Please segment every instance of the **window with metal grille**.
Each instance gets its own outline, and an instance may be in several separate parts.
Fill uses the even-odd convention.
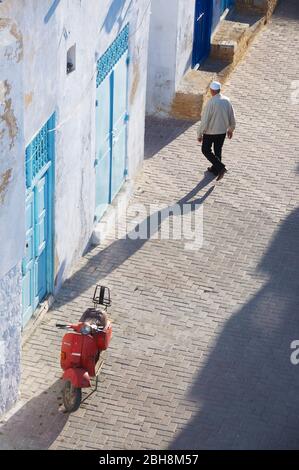
[[[47,164],[49,162],[51,153],[49,147],[52,142],[50,130],[54,128],[54,114],[41,129],[38,133],[33,139],[26,149],[26,187],[29,188],[32,186],[34,181],[38,175],[41,171]]]

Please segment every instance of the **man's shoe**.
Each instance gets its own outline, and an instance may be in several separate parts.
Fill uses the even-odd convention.
[[[208,171],[211,173],[213,173],[216,177],[218,173],[217,172],[213,167],[208,167],[207,170]]]
[[[216,177],[216,181],[220,181],[223,177],[224,175],[227,171],[224,167],[223,170],[220,171],[217,178]]]

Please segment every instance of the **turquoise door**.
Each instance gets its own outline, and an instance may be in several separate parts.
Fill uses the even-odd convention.
[[[25,210],[26,232],[26,243],[24,257],[22,263],[22,294],[23,316],[23,325],[26,324],[40,303],[52,289],[53,266],[52,259],[52,205],[53,183],[53,145],[54,133],[47,132],[54,127],[54,117],[52,117],[33,140],[26,150],[26,177],[27,193]]]
[[[95,163],[96,175],[96,210],[95,214],[97,219],[100,219],[110,202],[110,184],[111,162],[111,108],[112,76],[110,75],[103,81],[97,89],[96,114],[96,137],[97,141],[96,146],[96,159]]]
[[[25,324],[28,321],[32,314],[34,310],[33,301],[33,296],[32,287],[34,283],[34,264],[35,260],[34,249],[34,194],[30,193],[26,200],[25,216],[26,230],[26,242],[25,255],[22,262],[22,273],[23,277],[22,282],[22,296],[23,316],[23,320]]]
[[[113,74],[113,107],[112,130],[112,157],[111,180],[111,201],[118,192],[123,182],[125,175],[126,139],[127,106],[127,58],[128,54],[125,53],[116,65]]]
[[[99,220],[120,189],[124,181],[126,172],[127,130],[127,92],[128,70],[128,24],[122,31],[111,46],[99,60],[98,65],[97,87],[96,98],[96,158],[95,162],[96,180],[96,200],[95,219]]]
[[[35,266],[34,270],[35,278],[34,286],[35,290],[34,295],[34,308],[36,308],[41,300],[47,295],[47,258],[48,228],[48,219],[49,215],[48,204],[48,172],[41,178],[34,189],[35,203],[35,224],[34,228],[35,254]]]

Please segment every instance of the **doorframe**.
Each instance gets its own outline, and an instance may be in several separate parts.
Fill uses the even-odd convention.
[[[50,118],[48,122],[48,148],[51,160],[51,165],[49,171],[48,199],[49,205],[49,225],[48,230],[50,239],[47,254],[47,296],[54,292],[54,269],[55,227],[55,159],[55,137],[56,115],[55,111]]]
[[[126,108],[124,120],[125,130],[125,144],[124,167],[124,175],[123,182],[113,197],[112,192],[113,160],[113,134],[111,131],[111,141],[110,170],[109,205],[111,204],[121,189],[123,185],[127,178],[128,172],[128,126],[129,114],[128,110],[129,102],[129,66],[130,62],[129,57],[129,46],[123,54],[126,55],[126,82],[125,86],[126,100]],[[110,115],[111,119],[110,124],[110,129],[113,129],[114,113],[114,68],[113,68],[110,76],[112,92],[111,96],[112,98],[110,104]],[[119,63],[117,62],[114,67]],[[121,56],[119,60],[123,57]]]
[[[125,85],[126,89],[126,106],[125,129],[125,138],[126,142],[124,160],[124,177],[123,184],[126,180],[128,175],[128,142],[129,98],[129,76],[130,54],[130,46],[129,37],[130,25],[128,22],[119,33],[114,40],[101,56],[97,59],[96,64],[97,73],[96,74],[96,90],[105,79],[109,78],[109,86],[111,87],[112,93],[110,101],[110,131],[113,127],[113,113],[114,73],[113,71],[115,66],[124,54],[127,54],[126,65],[126,81]],[[103,214],[99,218],[96,214],[96,210],[97,206],[95,204],[94,217],[94,222],[97,224],[101,219],[111,204],[118,193],[112,198],[112,153],[113,147],[112,143],[113,137],[112,132],[110,132],[110,157],[109,180],[109,201]],[[97,138],[97,123],[95,123],[95,138]],[[101,61],[104,61],[104,70],[101,70]],[[95,162],[97,158],[97,147],[95,147]],[[99,105],[96,98],[96,106]],[[111,50],[113,54],[108,55]],[[119,51],[117,50],[119,42]],[[95,178],[97,175],[95,171]]]
[[[110,165],[109,166],[109,186],[108,207],[112,202],[112,171],[113,157],[112,159],[113,153],[113,134],[112,129],[113,129],[114,107],[114,68],[113,68],[110,73],[109,77],[110,95],[110,107],[109,114],[110,112],[109,129],[109,143],[110,147],[109,158]]]
[[[213,4],[213,0],[208,0],[207,4],[208,6],[207,10],[208,20],[208,35],[207,42],[209,43],[208,46],[207,54],[202,58],[200,62],[196,61],[195,63],[194,52],[195,35],[197,28],[197,10],[198,2],[204,1],[202,0],[195,0],[194,24],[194,36],[193,40],[192,59],[192,68],[199,67],[202,63],[209,56],[211,43],[212,30],[213,12],[214,5]]]

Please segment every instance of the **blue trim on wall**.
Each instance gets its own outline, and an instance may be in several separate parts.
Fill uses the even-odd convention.
[[[48,226],[49,243],[47,255],[47,289],[49,294],[54,292],[54,252],[55,230],[55,215],[54,217],[55,211],[54,205],[55,197],[54,199],[55,189],[55,132],[51,129],[55,129],[56,121],[56,113],[54,112],[48,122],[48,149],[51,161],[51,166],[49,170],[48,200],[49,216],[49,228]]]
[[[98,87],[110,72],[128,48],[129,44],[129,24],[127,24],[119,34],[110,46],[97,62],[97,71],[96,86]]]
[[[125,165],[124,176],[126,180],[129,176],[128,154],[128,122],[130,117],[129,110],[129,75],[130,57],[128,52],[127,61],[126,59],[127,69],[126,92],[126,108],[127,112],[126,117],[126,131],[125,129],[126,135],[126,141],[125,160]]]
[[[113,162],[112,158],[113,144],[113,134],[112,129],[113,131],[114,109],[114,73],[111,73],[111,74],[109,78],[110,84],[110,115],[110,137],[109,135],[110,143],[110,154],[109,185],[109,204],[111,204],[112,200],[112,172]]]

